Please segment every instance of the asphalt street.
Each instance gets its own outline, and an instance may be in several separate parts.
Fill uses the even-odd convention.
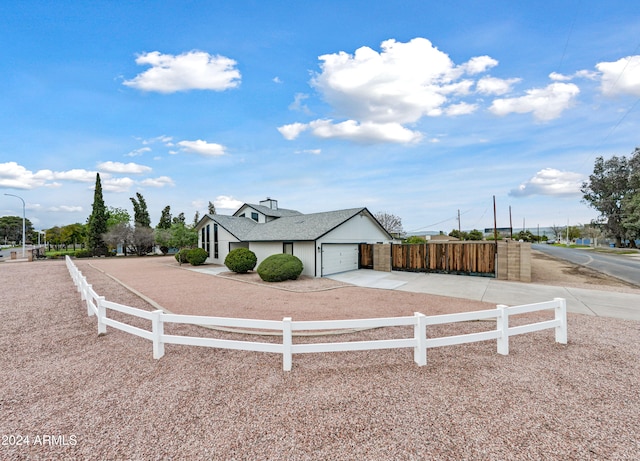
[[[543,244],[533,244],[531,248],[557,258],[563,259],[572,263],[581,265],[636,285],[640,286],[640,254],[631,255],[627,254],[602,253],[587,249],[575,249]]]

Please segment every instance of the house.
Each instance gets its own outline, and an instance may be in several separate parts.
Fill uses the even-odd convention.
[[[232,216],[224,215],[205,215],[196,226],[199,237],[198,245],[209,253],[208,263],[223,264],[227,255],[231,250],[241,247],[248,248],[256,254],[259,263],[272,254],[285,253],[293,254],[301,260],[304,268],[302,274],[314,277],[320,277],[359,268],[359,243],[390,243],[394,239],[365,207],[309,214],[303,214],[295,210],[279,208],[276,200],[269,198],[257,204],[243,204]]]

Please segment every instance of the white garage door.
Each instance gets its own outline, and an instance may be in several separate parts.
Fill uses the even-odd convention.
[[[322,244],[322,276],[325,276],[341,272],[344,272],[358,269],[359,255],[359,251],[358,244]]]

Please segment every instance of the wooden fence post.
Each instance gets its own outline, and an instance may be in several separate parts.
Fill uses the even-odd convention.
[[[104,305],[105,297],[99,295],[97,304],[98,312],[97,320],[98,322],[98,334],[106,334],[106,325],[103,321],[104,318],[106,318],[106,309]]]
[[[426,341],[426,315],[416,312],[414,314],[415,318],[414,331],[414,338],[416,342],[416,346],[414,348],[414,361],[420,366],[426,365],[426,354],[427,350]]]
[[[566,299],[562,298],[554,298],[554,301],[558,304],[555,309],[555,319],[560,321],[561,325],[555,328],[555,338],[556,342],[563,344],[567,344],[568,340],[567,329],[567,318],[566,303]]]
[[[291,317],[284,317],[283,320],[283,371],[290,371],[292,367],[292,334]]]
[[[163,312],[162,310],[157,310],[152,312],[153,314],[152,322],[153,344],[153,359],[159,359],[164,356],[165,352],[164,343],[162,340],[162,336],[164,335],[164,326],[162,318]]]
[[[504,305],[498,305],[495,307],[499,310],[499,314],[497,318],[497,329],[500,333],[500,336],[497,340],[497,353],[504,355],[509,355],[509,323],[507,307],[509,306]]]

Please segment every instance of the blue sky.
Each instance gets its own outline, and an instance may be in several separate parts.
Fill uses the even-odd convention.
[[[406,232],[451,231],[460,209],[462,229],[492,227],[495,195],[499,228],[509,226],[509,206],[514,228],[587,223],[597,214],[581,202],[580,184],[591,173],[596,156],[629,155],[639,144],[640,100],[640,3],[631,1],[486,2],[366,1],[100,2],[3,2],[0,10],[0,191],[24,198],[27,216],[38,229],[86,221],[91,211],[96,171],[100,172],[106,205],[133,210],[129,198],[140,192],[146,199],[154,226],[168,204],[174,216],[183,211],[189,222],[213,200],[219,214],[230,214],[242,203],[256,203],[268,196],[278,200],[280,206],[307,213],[363,206],[400,216]],[[0,215],[21,215],[22,203],[14,197],[0,195]]]

